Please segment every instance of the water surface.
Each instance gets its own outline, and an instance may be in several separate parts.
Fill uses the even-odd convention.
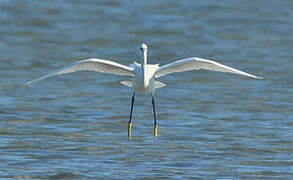
[[[56,1],[2,1],[0,8],[0,149],[0,177],[7,179],[63,179],[102,179],[166,178],[227,179],[290,179],[293,175],[293,110],[292,49],[293,1],[198,1],[194,3],[179,1],[83,1],[60,0]],[[52,71],[57,68],[84,58],[95,57],[110,59],[126,65],[140,59],[138,47],[143,42],[149,45],[149,62],[165,64],[174,60],[195,56],[211,59],[266,78],[260,81],[234,75],[203,71],[182,73],[166,76],[159,80],[169,85],[156,92],[157,109],[159,122],[159,139],[154,142],[152,133],[153,127],[150,95],[144,95],[137,97],[134,113],[133,135],[131,141],[127,141],[127,125],[130,106],[131,90],[118,83],[128,78],[89,72],[80,72],[51,78],[28,87],[23,83]]]

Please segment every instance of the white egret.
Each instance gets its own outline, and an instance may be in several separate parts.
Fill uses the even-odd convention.
[[[155,105],[154,95],[155,89],[167,86],[155,79],[168,74],[179,72],[202,69],[207,70],[217,71],[230,73],[247,76],[252,78],[261,79],[262,78],[233,68],[219,63],[214,61],[195,57],[180,60],[164,65],[160,67],[159,64],[147,64],[147,45],[143,44],[139,47],[142,53],[142,64],[135,62],[129,66],[126,66],[112,61],[101,59],[92,58],[90,59],[81,60],[57,70],[54,72],[34,80],[27,82],[30,84],[43,79],[50,77],[50,76],[87,70],[120,75],[124,75],[133,77],[133,79],[128,81],[122,81],[121,83],[134,89],[134,94],[133,92],[129,119],[128,126],[128,138],[130,139],[131,135],[132,121],[132,115],[135,98],[136,93],[151,93],[152,98],[152,102],[154,123],[154,138],[156,139],[158,135],[158,126],[156,118]]]

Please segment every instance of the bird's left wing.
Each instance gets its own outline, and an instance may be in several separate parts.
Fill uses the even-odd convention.
[[[159,68],[156,72],[154,76],[157,78],[168,74],[179,72],[202,69],[215,71],[224,72],[242,75],[258,79],[262,79],[262,77],[260,77],[241,71],[225,65],[219,63],[214,61],[195,57],[191,58],[190,58],[179,60],[174,62],[163,66]]]
[[[28,82],[28,84],[30,84],[44,79],[54,75],[58,75],[63,74],[70,73],[78,71],[95,71],[105,73],[115,74],[120,75],[135,76],[134,72],[133,67],[126,66],[112,61],[102,59],[90,58],[92,59],[87,59],[75,62],[57,70],[56,71],[49,74]]]

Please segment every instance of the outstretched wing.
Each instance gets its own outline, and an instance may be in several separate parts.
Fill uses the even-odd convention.
[[[95,71],[105,73],[115,74],[120,75],[135,76],[134,72],[132,67],[129,67],[112,61],[100,59],[92,58],[91,59],[87,59],[83,60],[70,64],[51,73],[34,80],[28,82],[28,84],[30,84],[44,79],[54,75],[57,75],[79,71]]]
[[[195,57],[191,58],[189,58],[176,61],[172,63],[165,65],[161,67],[156,71],[155,76],[156,78],[169,74],[179,72],[202,69],[215,71],[224,72],[242,75],[258,79],[262,79],[262,77],[260,77],[241,71],[225,65],[219,63],[214,61]]]

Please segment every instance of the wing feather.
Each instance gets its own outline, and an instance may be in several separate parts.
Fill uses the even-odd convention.
[[[163,66],[158,69],[155,74],[155,77],[158,78],[165,75],[173,73],[180,72],[195,70],[199,70],[201,69],[215,71],[224,72],[242,75],[258,79],[262,79],[262,77],[260,77],[244,72],[228,66],[219,63],[214,61],[195,57],[191,58],[190,58],[179,60],[174,62]]]
[[[49,74],[28,82],[28,84],[30,84],[47,78],[54,75],[57,75],[69,73],[80,71],[95,71],[105,73],[121,75],[134,76],[135,76],[133,69],[133,67],[126,66],[112,61],[102,59],[90,58],[92,59],[87,59],[75,62],[57,70]]]

